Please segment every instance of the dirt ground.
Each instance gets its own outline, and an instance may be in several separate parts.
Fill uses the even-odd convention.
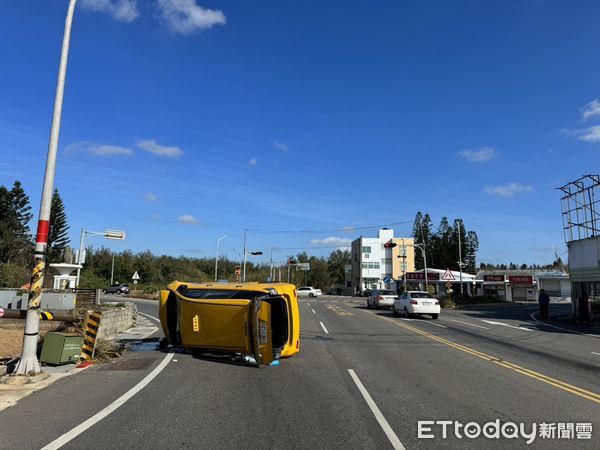
[[[18,356],[21,352],[22,346],[24,329],[4,329],[0,328],[0,358],[10,358]]]

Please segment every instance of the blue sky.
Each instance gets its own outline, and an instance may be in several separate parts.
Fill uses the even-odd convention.
[[[554,246],[564,255],[558,186],[588,173],[599,173],[594,164],[600,147],[600,25],[600,3],[593,1],[508,0],[504,1],[359,1],[79,0],[74,20],[55,183],[66,205],[74,246],[81,230],[124,229],[128,233],[126,242],[90,240],[92,245],[185,256],[214,257],[217,237],[227,234],[220,251],[233,259],[243,245],[243,229],[322,230],[316,233],[248,233],[248,249],[266,252],[258,261],[268,260],[268,247],[307,248],[310,254],[326,255],[333,250],[314,247],[342,245],[359,233],[337,229],[412,221],[417,210],[429,212],[436,225],[442,216],[461,217],[480,237],[479,262],[551,262]],[[26,0],[0,3],[0,184],[21,180],[37,214],[41,188],[67,0]],[[409,235],[412,223],[395,226],[396,235]],[[279,260],[298,250],[284,250],[273,254]]]

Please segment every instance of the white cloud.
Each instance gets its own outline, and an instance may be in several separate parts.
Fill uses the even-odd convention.
[[[289,150],[289,144],[285,143],[282,143],[274,140],[270,142],[272,143],[272,145],[278,150],[283,151],[281,152],[287,153]]]
[[[588,128],[575,131],[578,136],[578,140],[589,142],[593,143],[600,142],[600,125],[596,125]]]
[[[600,116],[600,99],[595,99],[586,104],[582,109],[581,107],[582,117],[584,121],[588,119],[596,116]]]
[[[496,151],[490,147],[484,147],[478,150],[465,150],[458,152],[458,155],[472,162],[482,162],[490,160],[496,155]]]
[[[219,10],[206,9],[197,4],[195,0],[158,0],[158,5],[162,19],[164,20],[169,30],[176,33],[187,35],[206,29],[208,29],[215,25],[226,25],[226,18],[223,12]]]
[[[248,163],[251,166],[256,166],[257,162],[256,158],[251,158]]]
[[[199,220],[198,220],[191,215],[187,214],[185,214],[177,217],[177,219],[180,223],[187,224],[198,224],[199,222]]]
[[[345,247],[350,245],[352,241],[348,239],[331,236],[333,237],[328,237],[324,239],[313,239],[310,241],[311,245],[318,246],[343,246]]]
[[[129,156],[133,154],[133,150],[130,148],[112,145],[100,144],[95,142],[83,141],[71,144],[65,148],[65,152],[69,154],[82,151],[95,156]]]
[[[524,185],[517,183],[512,182],[504,185],[486,186],[484,190],[485,193],[490,194],[497,195],[501,197],[507,198],[511,197],[520,192],[529,192],[533,190],[531,185]]]
[[[137,0],[82,0],[81,3],[83,7],[90,10],[104,12],[112,16],[115,20],[125,22],[133,22],[140,14],[137,5]]]
[[[164,146],[157,144],[155,140],[141,140],[136,143],[138,148],[145,150],[155,155],[160,156],[172,158],[178,158],[184,153],[179,147],[175,146]]]
[[[158,198],[155,193],[150,192],[145,194],[145,200],[148,202],[155,202],[159,199]]]

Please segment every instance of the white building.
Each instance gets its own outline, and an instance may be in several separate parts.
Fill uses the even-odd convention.
[[[351,286],[354,294],[360,293],[367,289],[380,289],[394,286],[394,280],[401,279],[404,272],[414,270],[414,250],[412,238],[394,238],[394,230],[385,228],[379,230],[376,238],[361,237],[354,240],[351,245],[351,259],[352,267]],[[384,244],[395,244],[395,246],[386,248]]]

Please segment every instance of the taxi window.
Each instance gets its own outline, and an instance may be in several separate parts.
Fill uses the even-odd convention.
[[[180,291],[181,295],[189,298],[198,299],[252,299],[260,296],[267,295],[263,292],[251,291],[235,290],[213,289],[201,289],[187,288]]]

